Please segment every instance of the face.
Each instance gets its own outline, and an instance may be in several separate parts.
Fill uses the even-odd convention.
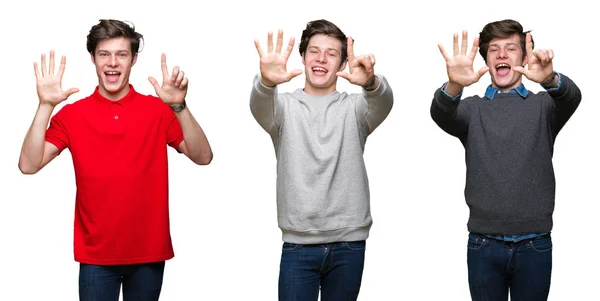
[[[343,70],[346,66],[346,62],[341,62],[342,52],[341,54],[342,43],[338,39],[322,34],[318,34],[311,37],[306,50],[303,56],[303,63],[305,67],[306,82],[304,91],[310,95],[326,95],[336,91],[336,83],[337,79],[336,72]]]
[[[129,78],[132,66],[136,63],[137,55],[133,55],[131,51],[130,42],[127,38],[120,37],[116,38],[106,39],[99,42],[94,53],[91,57],[92,61],[95,65],[99,83],[99,91],[101,95],[111,100],[118,100],[125,96],[129,91]]]
[[[527,58],[523,59],[523,51],[520,45],[520,40],[519,35],[515,34],[510,37],[505,39],[497,38],[490,40],[489,47],[487,53],[487,66],[489,67],[492,80],[492,86],[501,89],[505,92],[517,87],[521,84],[522,74],[513,70],[513,66],[524,66],[527,62]]]

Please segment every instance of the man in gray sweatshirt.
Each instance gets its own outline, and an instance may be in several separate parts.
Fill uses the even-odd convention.
[[[268,49],[264,52],[258,41],[254,41],[260,58],[260,74],[255,77],[250,99],[251,112],[259,124],[272,138],[277,160],[277,201],[278,223],[282,231],[283,243],[279,280],[279,300],[305,300],[316,301],[321,289],[321,300],[356,300],[359,292],[364,264],[365,244],[372,222],[370,211],[369,186],[363,155],[366,139],[387,117],[393,105],[393,93],[385,78],[374,73],[375,57],[371,55],[354,56],[352,38],[347,36],[334,24],[325,20],[317,20],[308,23],[302,34],[299,50],[305,69],[305,87],[290,93],[278,93],[277,86],[301,74],[301,70],[286,71],[287,60],[294,47],[294,37],[283,51],[283,31],[279,31],[274,49],[272,33],[268,34]],[[362,94],[350,94],[336,91],[337,77],[343,77],[351,83],[362,87]],[[342,72],[347,65],[350,73]]]
[[[555,197],[555,180],[552,161],[554,142],[559,132],[575,111],[581,100],[581,92],[571,79],[553,69],[553,50],[533,50],[533,40],[529,32],[524,32],[521,24],[513,20],[503,20],[487,24],[473,44],[471,51],[467,53],[467,31],[463,32],[460,50],[458,43],[458,34],[454,34],[454,52],[452,57],[439,45],[440,50],[446,61],[449,80],[435,92],[430,114],[440,128],[459,139],[465,148],[467,172],[465,194],[467,204],[470,209],[467,259],[469,283],[472,300],[506,301],[510,291],[510,299],[514,301],[547,300],[549,292],[552,266],[552,242],[550,236]],[[483,97],[473,96],[460,100],[463,88],[477,82],[488,70],[492,80]],[[527,90],[522,83],[523,75],[531,81],[541,84],[545,91],[536,93]],[[474,72],[473,63],[478,49],[487,66]]]

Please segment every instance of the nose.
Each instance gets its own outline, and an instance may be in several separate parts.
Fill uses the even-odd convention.
[[[325,63],[327,62],[327,57],[325,52],[321,52],[320,54],[319,52],[318,59],[317,57],[318,62]]]
[[[114,67],[118,66],[118,61],[116,56],[115,55],[111,55],[108,61],[108,65],[112,67]]]
[[[507,58],[508,56],[508,51],[505,49],[501,48],[498,52],[498,57],[501,58]]]

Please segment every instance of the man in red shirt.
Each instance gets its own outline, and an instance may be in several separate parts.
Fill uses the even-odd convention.
[[[41,58],[41,66],[34,62],[39,106],[32,124],[24,139],[19,161],[19,168],[23,174],[35,174],[68,147],[73,160],[77,188],[74,230],[74,259],[80,263],[79,288],[80,300],[117,300],[123,284],[123,300],[158,300],[161,290],[165,261],[174,257],[169,228],[167,144],[186,155],[196,164],[205,165],[212,161],[212,150],[202,129],[186,106],[185,98],[189,81],[177,66],[169,74],[164,53],[161,58],[163,80],[161,86],[155,78],[149,77],[158,97],[139,94],[129,82],[130,72],[137,59],[140,42],[144,37],[131,26],[118,20],[102,20],[92,27],[87,38],[87,49],[96,68],[98,86],[90,96],[66,105],[50,118],[55,107],[79,89],[62,90],[61,83],[66,61],[63,55],[56,74],[54,52],[50,52],[48,67],[44,53]]]

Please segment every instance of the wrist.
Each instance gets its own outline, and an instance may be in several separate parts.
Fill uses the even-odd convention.
[[[556,72],[553,71],[551,75],[542,82],[541,83],[542,85],[547,86],[551,85],[555,79],[556,77]]]
[[[366,85],[365,85],[362,87],[366,90],[372,90],[374,87],[376,83],[377,77],[378,76],[374,75],[373,76]]]
[[[186,108],[186,102],[185,99],[182,103],[178,104],[170,105],[170,108],[176,113],[180,112]]]

